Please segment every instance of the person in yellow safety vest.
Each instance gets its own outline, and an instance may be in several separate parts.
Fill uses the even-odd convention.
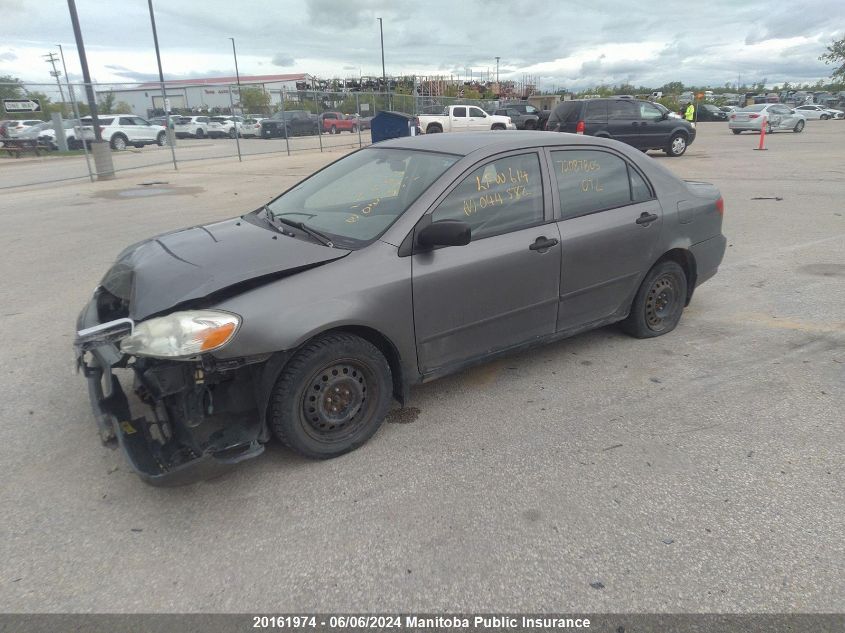
[[[694,123],[695,107],[691,101],[685,111],[684,117],[687,122]]]

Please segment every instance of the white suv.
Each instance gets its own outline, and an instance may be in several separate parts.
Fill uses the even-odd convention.
[[[243,126],[244,117],[238,116],[214,116],[209,119],[208,129],[207,132],[210,137],[222,137],[227,136],[233,139],[235,138],[236,130],[241,131]]]
[[[209,135],[209,116],[179,116],[174,123],[174,130],[175,134],[178,138],[193,137],[200,139]]]
[[[113,150],[122,151],[130,145],[140,148],[146,145],[156,144],[162,146],[167,145],[167,136],[164,126],[154,125],[137,115],[115,115],[109,114],[98,116],[99,126],[103,140],[107,140]],[[84,126],[82,130],[75,128],[76,138],[92,138],[92,117],[86,117],[81,120]]]

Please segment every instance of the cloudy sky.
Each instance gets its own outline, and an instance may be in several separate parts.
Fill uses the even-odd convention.
[[[495,73],[495,56],[500,56],[500,77],[520,80],[525,73],[537,77],[542,88],[582,88],[602,83],[624,83],[657,87],[669,81],[715,86],[737,82],[812,82],[830,75],[831,68],[817,59],[828,43],[845,35],[843,0],[602,0],[598,2],[555,0],[532,2],[510,0],[261,0],[244,3],[228,0],[153,0],[166,79],[234,75],[229,36],[236,39],[241,74],[313,73],[324,78],[382,74],[377,16],[383,18],[387,74],[459,75]],[[92,75],[98,82],[135,82],[158,79],[147,0],[76,0]],[[50,82],[49,66],[41,56],[63,45],[71,80],[82,78],[66,0],[0,0],[2,35],[0,39],[0,75],[8,74],[32,82]]]

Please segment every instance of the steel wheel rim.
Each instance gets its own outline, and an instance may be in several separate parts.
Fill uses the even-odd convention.
[[[671,317],[675,312],[678,299],[677,286],[673,277],[667,273],[656,279],[649,290],[645,305],[645,318],[647,326],[653,331],[663,331],[668,325],[667,319]]]
[[[307,382],[301,398],[300,412],[306,433],[315,440],[326,443],[332,443],[347,439],[353,436],[363,428],[368,420],[374,404],[378,399],[378,388],[374,370],[368,365],[360,360],[347,358],[334,361],[314,373]]]
[[[683,137],[677,136],[672,142],[672,146],[673,152],[677,154],[683,152],[686,146],[685,139],[684,141]]]
[[[124,150],[126,147],[126,143],[123,139],[122,137],[119,137],[115,139],[114,143],[115,149],[120,150]]]

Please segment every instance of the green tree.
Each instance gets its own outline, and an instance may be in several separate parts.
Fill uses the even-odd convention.
[[[267,114],[271,103],[270,94],[260,88],[254,87],[242,87],[240,91],[240,101],[241,107],[245,113],[256,113]]]
[[[827,52],[821,55],[819,59],[827,64],[834,64],[835,66],[831,75],[833,79],[845,80],[845,38],[834,41],[826,48]]]
[[[112,113],[115,106],[115,102],[116,98],[113,92],[109,91],[100,95],[98,102],[98,110],[104,114]]]
[[[17,78],[7,75],[0,75],[0,98],[7,99],[21,99],[25,94],[22,83]]]
[[[123,101],[118,101],[112,109],[112,113],[117,114],[131,114],[132,110],[131,106],[127,103]]]

